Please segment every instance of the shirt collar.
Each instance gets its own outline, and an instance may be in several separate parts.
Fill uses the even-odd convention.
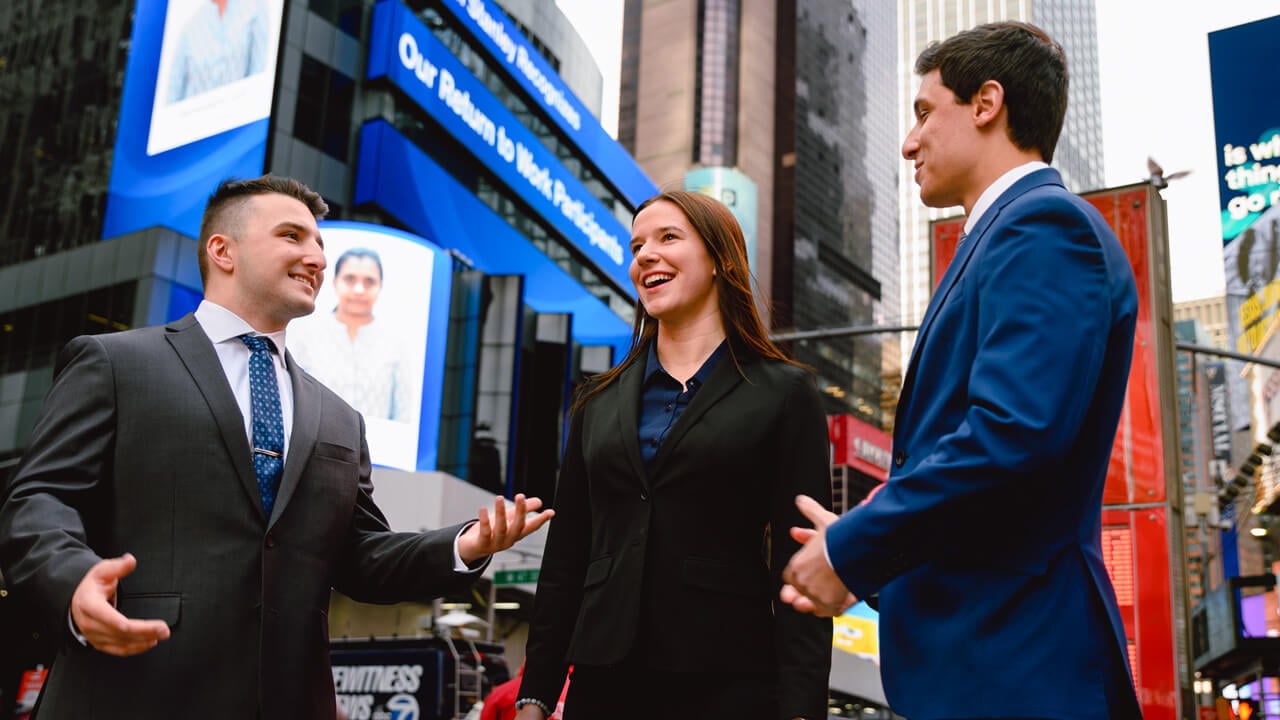
[[[999,197],[1019,180],[1035,171],[1048,168],[1048,164],[1041,161],[1032,161],[1009,170],[994,182],[983,192],[975,203],[965,222],[963,231],[966,235],[970,233],[981,217],[994,203]]]
[[[727,338],[712,353],[691,379],[691,383],[694,388],[699,387],[705,383],[723,355],[727,346]],[[649,344],[643,381],[643,385],[648,385],[654,375],[661,373],[670,377],[661,364],[656,353],[656,339]]]
[[[213,344],[216,345],[233,340],[244,334],[260,335],[271,339],[278,351],[278,362],[284,364],[283,354],[286,338],[286,330],[270,333],[259,333],[246,321],[233,312],[205,298],[200,304],[194,314],[198,322]]]

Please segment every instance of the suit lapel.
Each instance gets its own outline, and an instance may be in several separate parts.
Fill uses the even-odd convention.
[[[613,389],[617,396],[617,402],[613,404],[617,409],[620,435],[624,450],[636,476],[644,487],[648,490],[649,483],[640,452],[638,426],[639,404],[645,369],[644,359],[639,359],[622,373]]]
[[[906,407],[919,358],[920,350],[936,315],[972,257],[975,250],[1008,203],[1036,187],[1047,184],[1062,184],[1060,175],[1051,168],[1033,171],[1017,181],[996,199],[980,219],[959,249],[945,273],[929,303],[920,325],[907,371],[905,375],[898,406],[900,410]],[[901,427],[902,423],[895,421],[895,427]]]
[[[226,374],[208,337],[191,314],[167,326],[166,338],[177,353],[211,410],[235,472],[239,477],[250,503],[265,520],[243,416],[227,381]]]
[[[292,386],[294,407],[292,429],[280,486],[269,525],[274,523],[288,503],[298,486],[303,469],[313,452],[318,434],[320,415],[320,392],[314,380],[303,372],[295,362],[291,354],[286,351],[286,361]]]
[[[653,477],[660,478],[664,462],[674,451],[682,439],[688,432],[706,413],[713,406],[733,389],[742,379],[730,349],[720,359],[704,386],[697,391],[689,405],[679,417],[659,448],[653,463]]]

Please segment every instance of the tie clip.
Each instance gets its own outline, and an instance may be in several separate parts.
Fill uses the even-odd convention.
[[[261,454],[268,456],[278,458],[282,457],[282,453],[266,449],[257,448],[253,448],[251,452]]]

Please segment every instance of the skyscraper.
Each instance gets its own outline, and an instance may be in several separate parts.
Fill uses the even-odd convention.
[[[894,10],[890,4],[861,0],[840,4],[807,0],[791,3],[684,0],[653,5],[627,0],[625,7],[618,138],[660,187],[699,189],[738,203],[739,220],[746,226],[759,288],[772,300],[771,326],[777,331],[892,324],[900,317],[894,194],[896,170]],[[898,385],[900,355],[896,335],[872,335],[795,342],[796,359],[814,367],[833,413],[847,412],[875,426],[885,426],[890,416],[881,405],[882,387]]]
[[[982,23],[1006,20],[1026,21],[1041,27],[1062,46],[1067,58],[1069,77],[1068,109],[1052,165],[1061,172],[1068,188],[1077,193],[1103,187],[1100,87],[1098,69],[1095,0],[903,0],[898,3],[900,39],[899,52],[900,135],[903,139],[915,122],[910,103],[920,83],[913,69],[915,58],[930,44]],[[919,324],[932,292],[930,265],[929,222],[934,219],[962,214],[962,208],[933,209],[922,206],[912,174],[905,169],[898,175],[902,273],[901,300],[903,324]],[[903,346],[908,353],[914,339],[913,334]]]

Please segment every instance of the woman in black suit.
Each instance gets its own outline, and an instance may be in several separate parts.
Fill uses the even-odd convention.
[[[800,614],[778,599],[782,570],[797,547],[788,530],[807,524],[794,503],[800,493],[831,503],[827,424],[813,378],[769,341],[756,311],[742,231],[728,208],[696,192],[666,192],[641,204],[633,223],[631,278],[639,294],[632,350],[619,366],[593,379],[575,401],[535,603],[517,719],[543,720],[557,701],[569,664],[575,665],[565,705],[565,720],[624,720],[628,718],[825,718],[831,647],[831,621]]]

